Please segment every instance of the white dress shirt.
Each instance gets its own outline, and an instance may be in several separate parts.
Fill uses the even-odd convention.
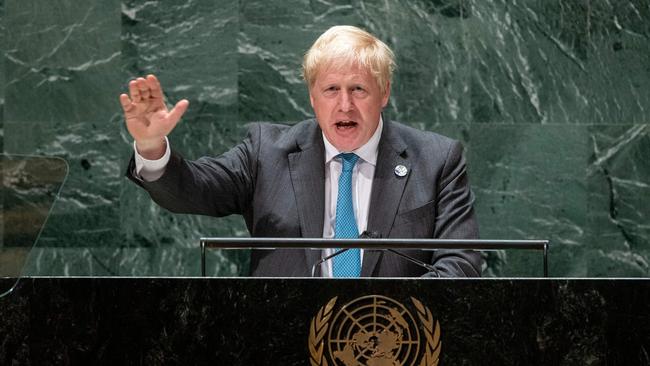
[[[359,233],[363,233],[367,228],[368,216],[372,185],[378,153],[378,146],[383,128],[383,121],[380,116],[378,127],[367,143],[352,152],[360,157],[353,169],[352,182],[352,194],[354,211]],[[333,238],[335,233],[336,208],[338,195],[338,183],[342,168],[341,160],[335,157],[341,153],[350,151],[340,151],[333,146],[323,134],[323,140],[325,148],[325,206],[323,232],[323,238]],[[149,160],[142,157],[138,152],[134,141],[136,175],[147,181],[154,181],[158,179],[164,174],[165,168],[170,158],[170,144],[165,136],[166,150],[163,156],[157,160]],[[321,264],[321,277],[332,277],[332,259]],[[322,258],[334,253],[334,249],[324,249]],[[363,261],[363,249],[360,256]]]

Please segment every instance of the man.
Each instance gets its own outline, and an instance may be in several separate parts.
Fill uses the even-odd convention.
[[[173,212],[221,216],[242,213],[252,237],[296,237],[355,238],[365,230],[385,238],[476,238],[478,233],[461,145],[455,141],[433,133],[419,131],[381,117],[381,111],[388,104],[394,61],[393,53],[385,44],[367,32],[351,26],[335,26],[321,35],[304,57],[303,72],[316,118],[290,126],[254,124],[243,142],[219,157],[205,157],[195,161],[185,160],[169,146],[167,137],[188,107],[188,101],[182,99],[169,112],[164,104],[160,84],[153,75],[131,81],[129,85],[130,96],[123,93],[120,97],[128,129],[134,139],[135,154],[128,168],[127,176],[148,191],[154,201]],[[350,250],[321,264],[320,275],[337,277],[380,276],[480,276],[481,259],[478,253],[471,251],[406,251],[416,258],[433,264],[435,271],[428,273],[422,268],[393,254],[377,251]],[[333,251],[293,250],[252,251],[251,274],[255,276],[310,276],[313,264]]]

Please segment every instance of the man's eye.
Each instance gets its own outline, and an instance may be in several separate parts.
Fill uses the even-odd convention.
[[[338,88],[334,86],[332,86],[325,89],[324,92],[326,95],[330,95],[335,94],[338,90]]]
[[[363,87],[359,86],[357,86],[352,89],[352,92],[357,95],[362,95],[366,93],[366,91]]]

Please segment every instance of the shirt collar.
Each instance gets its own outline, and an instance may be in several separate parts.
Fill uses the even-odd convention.
[[[376,164],[378,153],[378,148],[379,142],[383,128],[383,119],[380,114],[380,118],[378,126],[376,130],[369,140],[362,146],[352,152],[354,153],[366,162],[376,166]],[[327,164],[339,154],[348,151],[340,151],[328,141],[323,133],[323,139],[325,147],[325,163]]]

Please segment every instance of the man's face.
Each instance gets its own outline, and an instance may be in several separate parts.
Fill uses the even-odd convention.
[[[365,144],[373,135],[378,125],[381,111],[386,106],[390,92],[390,85],[387,85],[386,93],[382,94],[375,79],[368,70],[354,66],[345,66],[336,68],[327,68],[318,73],[316,80],[310,89],[310,100],[320,127],[328,141],[340,151],[352,151]]]

